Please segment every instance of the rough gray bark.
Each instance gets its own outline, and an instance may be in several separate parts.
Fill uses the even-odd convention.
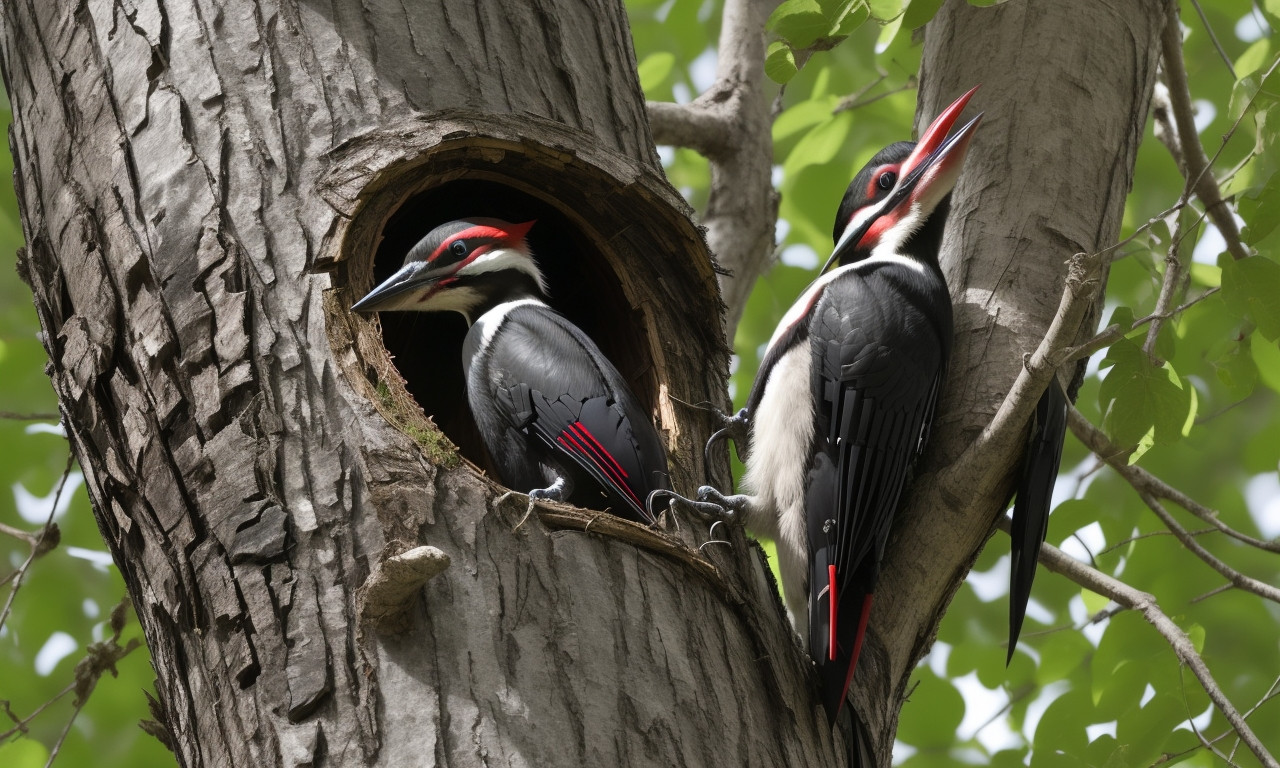
[[[432,3],[141,0],[137,2],[16,0],[3,4],[0,59],[16,117],[11,138],[27,248],[18,265],[33,289],[63,414],[104,536],[128,584],[155,661],[160,718],[183,765],[828,765],[836,754],[812,705],[808,675],[755,550],[735,531],[729,544],[696,549],[708,532],[688,521],[677,531],[652,532],[585,512],[546,507],[534,515],[459,456],[409,396],[373,322],[349,314],[351,299],[369,286],[380,234],[396,206],[420,193],[440,199],[461,180],[511,189],[557,213],[582,251],[571,265],[596,281],[581,303],[601,321],[601,342],[651,405],[670,447],[677,488],[687,491],[704,476],[700,449],[711,425],[690,403],[723,401],[725,360],[714,274],[685,206],[662,178],[645,119],[625,16],[611,0],[450,0]]]
[[[986,112],[954,196],[942,257],[955,308],[956,338],[948,381],[930,444],[891,544],[853,696],[865,717],[880,764],[887,766],[899,714],[913,668],[931,644],[948,603],[988,537],[1011,492],[1021,441],[982,439],[1023,364],[1024,356],[1035,350],[1058,309],[1069,259],[1076,253],[1094,253],[1116,242],[1157,68],[1166,3],[1162,0],[1117,4],[1098,2],[1054,4],[1008,3],[985,9],[949,0],[926,28],[918,116],[922,125],[961,92],[981,83],[969,110]],[[1093,335],[1096,311],[1081,325],[1080,338]],[[1105,271],[1091,278],[1100,298]]]

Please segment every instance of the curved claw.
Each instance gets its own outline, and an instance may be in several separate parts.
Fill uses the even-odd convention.
[[[662,498],[667,498],[668,508],[679,507],[690,510],[704,517],[722,518],[727,516],[731,517],[732,513],[721,505],[700,500],[694,500],[665,489],[651,491],[646,503],[652,515],[655,502]]]
[[[746,436],[745,432],[748,422],[747,410],[743,407],[735,416],[722,418],[722,427],[710,436],[704,448],[704,460],[708,466],[712,463],[711,452],[715,444],[727,438],[731,438],[741,446],[745,441]]]

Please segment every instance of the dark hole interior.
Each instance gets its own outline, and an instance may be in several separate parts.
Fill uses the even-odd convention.
[[[651,408],[654,401],[652,366],[641,326],[612,269],[598,247],[561,212],[541,199],[504,184],[486,180],[464,179],[429,189],[408,199],[388,220],[374,258],[374,285],[381,283],[403,264],[404,256],[414,244],[438,224],[470,216],[490,216],[514,222],[537,221],[527,237],[533,253],[548,283],[549,303],[590,336],[624,376],[637,396]],[[461,356],[462,343],[468,328],[461,315],[451,312],[385,312],[380,314],[384,342],[413,397],[467,458],[496,476],[466,402]]]

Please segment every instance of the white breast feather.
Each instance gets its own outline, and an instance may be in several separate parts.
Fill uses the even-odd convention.
[[[810,384],[812,360],[810,345],[806,343],[797,346],[782,356],[770,372],[765,391],[752,417],[751,452],[743,479],[744,489],[757,496],[763,510],[775,515],[772,520],[747,520],[754,531],[776,540],[786,602],[793,624],[804,638],[807,633],[807,594],[804,589],[808,550],[805,517],[805,485],[814,425],[814,407]]]

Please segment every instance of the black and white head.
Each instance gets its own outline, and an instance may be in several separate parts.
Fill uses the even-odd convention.
[[[850,184],[839,207],[833,234],[836,246],[823,271],[836,261],[846,264],[877,256],[898,254],[917,255],[910,246],[914,237],[928,226],[936,227],[938,238],[948,209],[949,197],[957,179],[972,135],[983,115],[976,116],[951,136],[947,135],[975,91],[975,87],[956,100],[929,125],[918,142],[897,142],[880,151],[859,172]]]
[[[402,268],[351,307],[358,312],[394,311],[453,311],[462,313],[470,323],[476,319],[476,310],[505,299],[526,296],[540,298],[546,295],[545,282],[526,241],[526,235],[535,222],[515,224],[498,219],[477,217],[452,221],[435,227],[410,250]]]

